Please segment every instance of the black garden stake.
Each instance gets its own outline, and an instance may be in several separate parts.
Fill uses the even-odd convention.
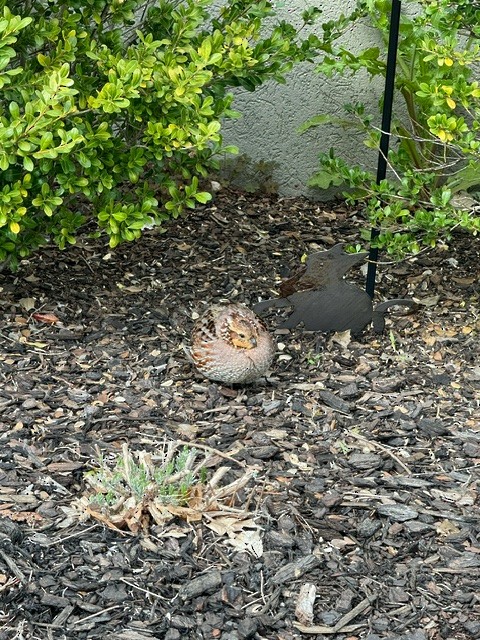
[[[395,81],[396,63],[398,44],[400,20],[401,0],[392,0],[386,73],[382,116],[381,135],[377,169],[376,181],[378,185],[386,176],[387,161],[389,146]],[[366,292],[373,300],[375,285],[376,273],[378,257],[378,247],[371,246],[369,252],[369,257],[366,281]],[[371,232],[371,242],[378,236],[380,231],[374,227]]]

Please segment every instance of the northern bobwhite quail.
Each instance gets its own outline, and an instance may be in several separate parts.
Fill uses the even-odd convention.
[[[192,360],[199,372],[209,379],[229,384],[252,382],[265,374],[272,362],[275,351],[275,344],[264,323],[255,313],[243,305],[233,303],[226,305],[213,305],[196,321],[192,332],[190,353]]]

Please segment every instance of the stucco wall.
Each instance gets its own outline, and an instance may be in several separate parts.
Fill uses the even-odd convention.
[[[332,191],[322,193],[307,186],[307,181],[318,166],[317,158],[320,151],[328,151],[332,147],[344,158],[355,162],[366,161],[371,166],[375,165],[376,155],[364,147],[360,137],[330,125],[314,128],[302,135],[297,133],[298,127],[306,120],[320,113],[343,115],[343,103],[361,101],[371,105],[372,114],[378,111],[378,101],[383,91],[383,81],[372,83],[364,76],[326,78],[316,72],[312,64],[303,64],[295,67],[289,75],[286,86],[270,82],[253,93],[243,90],[236,91],[235,108],[243,114],[242,119],[225,122],[223,131],[225,143],[239,146],[240,154],[246,154],[253,164],[263,161],[276,162],[272,177],[281,195],[288,196],[303,194],[326,199],[332,196]],[[279,18],[292,22],[299,21],[302,11],[313,3],[302,0],[290,0],[286,2],[279,0],[276,4]],[[344,35],[349,47],[361,49],[376,44],[376,33],[370,29],[357,27]],[[316,4],[325,12],[319,21],[333,19],[341,13],[347,13],[353,4],[338,0]],[[246,174],[245,183],[250,180]]]

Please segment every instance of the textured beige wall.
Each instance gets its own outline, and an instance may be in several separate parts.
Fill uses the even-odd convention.
[[[288,77],[286,85],[270,83],[253,92],[237,89],[234,107],[244,115],[241,119],[225,122],[223,131],[225,143],[239,146],[241,154],[246,154],[253,163],[261,161],[274,161],[279,165],[273,169],[273,181],[277,184],[279,193],[285,196],[304,194],[322,199],[332,197],[332,192],[321,192],[307,188],[307,181],[318,166],[318,154],[333,147],[340,156],[353,162],[366,162],[375,167],[376,155],[364,147],[360,137],[330,125],[314,128],[302,135],[297,133],[298,127],[306,120],[320,113],[343,115],[343,103],[361,101],[371,104],[371,113],[376,113],[378,101],[383,91],[383,81],[372,83],[364,76],[327,78],[315,72],[312,64],[303,64],[294,68]],[[278,16],[291,22],[300,21],[301,12],[314,3],[304,0],[277,1]],[[376,44],[376,33],[369,28],[356,28],[344,36],[349,47],[362,48]],[[347,3],[341,0],[321,3],[317,0],[316,5],[323,9],[325,20],[333,19],[342,12],[347,13],[353,3]],[[247,183],[250,177],[244,176]]]

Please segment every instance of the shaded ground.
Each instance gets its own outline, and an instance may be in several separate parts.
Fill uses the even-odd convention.
[[[318,207],[301,199],[289,201],[221,194],[214,205],[168,226],[163,236],[150,231],[140,242],[111,253],[89,239],[67,253],[47,250],[13,277],[0,274],[0,443],[0,638],[145,640],[151,638],[291,640],[304,637],[340,639],[467,640],[480,637],[480,512],[478,498],[480,443],[479,291],[480,243],[460,234],[449,251],[430,252],[411,262],[380,267],[377,299],[413,295],[420,303],[416,314],[389,318],[385,335],[377,336],[369,329],[358,339],[305,333],[300,329],[278,334],[279,353],[270,378],[253,386],[234,390],[210,384],[192,371],[181,348],[192,325],[192,313],[223,297],[251,304],[271,296],[280,278],[288,275],[304,252],[358,238],[358,218],[341,207]],[[70,505],[83,492],[83,475],[95,459],[95,445],[108,456],[127,441],[132,449],[159,450],[166,436],[209,446],[232,456],[231,478],[243,472],[241,464],[257,468],[257,480],[242,496],[263,529],[263,554],[243,553],[200,523],[173,522],[165,532],[155,527],[149,540],[115,532],[94,521],[78,522]],[[313,621],[301,621],[295,610],[302,585],[316,590]],[[32,312],[54,313],[61,321],[51,326],[33,319]],[[362,283],[360,272],[348,278]]]

